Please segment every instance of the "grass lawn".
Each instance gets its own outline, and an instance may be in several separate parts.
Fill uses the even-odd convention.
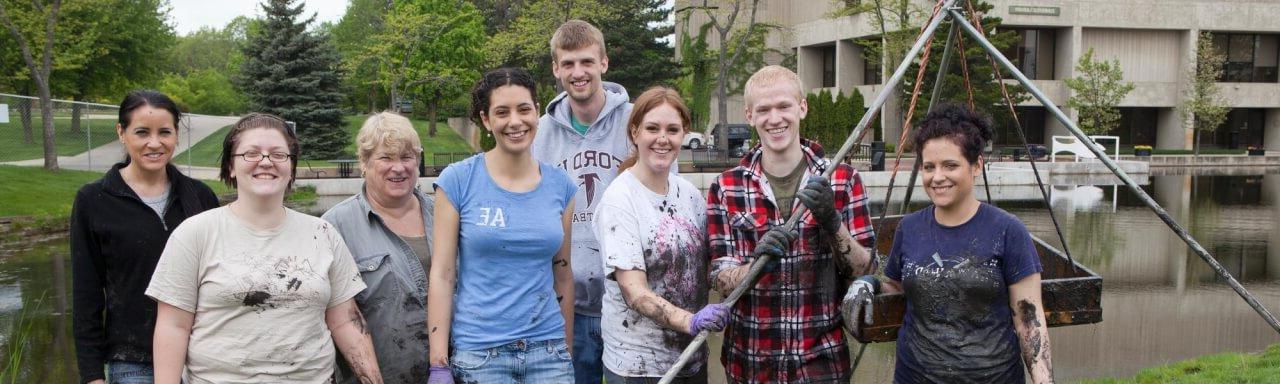
[[[191,158],[191,164],[195,166],[206,167],[219,167],[219,158],[222,147],[222,143],[227,133],[231,129],[231,124],[220,129],[197,143],[189,150]],[[189,154],[185,152],[176,156],[172,161],[176,164],[187,164]]]
[[[22,216],[65,221],[69,217],[76,192],[84,185],[102,177],[103,173],[82,171],[64,170],[49,172],[37,167],[25,167],[0,165],[0,217]],[[315,188],[311,187],[295,187],[293,193],[286,200],[292,203],[304,203],[313,202],[316,198]],[[204,183],[212,188],[215,194],[221,196],[234,193],[234,191],[219,181],[213,180],[203,180]]]
[[[99,146],[118,138],[115,129],[116,119],[90,119],[86,116],[81,119],[82,132],[74,135],[70,130],[71,122],[69,117],[55,117],[54,126],[56,133],[55,143],[58,155],[63,156],[75,155],[84,152],[90,148]],[[41,120],[38,116],[32,120],[32,127],[33,143],[24,143],[23,129],[20,119],[16,116],[11,116],[9,123],[0,123],[0,161],[11,161],[35,159],[43,157],[43,137]],[[90,133],[86,138],[86,129]],[[92,141],[87,144],[88,138]]]
[[[1259,354],[1235,353],[1226,353],[1204,356],[1163,366],[1148,368],[1141,371],[1133,378],[1123,379],[1106,379],[1087,381],[1082,383],[1097,384],[1215,383],[1274,383],[1280,376],[1280,344],[1274,344]]]
[[[75,194],[82,185],[102,177],[102,173],[82,171],[64,170],[49,172],[37,167],[0,166],[0,217],[9,216],[28,216],[69,217]]]

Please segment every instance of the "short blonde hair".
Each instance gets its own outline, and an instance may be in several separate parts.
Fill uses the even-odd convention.
[[[789,69],[778,65],[770,65],[762,68],[755,72],[747,81],[744,87],[744,101],[747,108],[752,108],[752,97],[758,88],[770,85],[774,85],[780,82],[788,82],[794,85],[797,101],[804,100],[803,85],[797,74]]]
[[[557,49],[570,51],[588,47],[594,44],[599,47],[600,59],[607,58],[604,39],[602,32],[597,28],[589,23],[581,20],[574,19],[566,22],[557,28],[550,41],[550,47],[552,52],[553,60],[558,60]]]
[[[387,112],[382,112],[373,115],[366,119],[358,133],[356,139],[358,158],[361,164],[365,164],[380,146],[399,151],[420,154],[422,150],[419,137],[410,120],[398,114]]]

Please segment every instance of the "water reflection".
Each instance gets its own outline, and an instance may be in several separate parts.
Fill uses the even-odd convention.
[[[1110,177],[1068,181],[1052,189],[1051,203],[1075,258],[1104,277],[1103,323],[1051,329],[1057,378],[1065,381],[1106,376],[1129,376],[1142,368],[1206,354],[1227,351],[1258,351],[1280,339],[1231,289],[1142,203]],[[1247,168],[1231,170],[1158,170],[1142,188],[1162,205],[1269,309],[1280,312],[1280,229],[1280,169]],[[71,337],[69,267],[66,239],[30,244],[27,250],[0,252],[0,339],[6,351],[13,350],[18,320],[25,312],[31,326],[18,382],[74,382],[76,378]],[[1032,187],[991,188],[996,204],[1020,217],[1034,234],[1056,246],[1060,245],[1040,194]],[[894,348],[891,343],[870,346],[858,369],[855,382],[891,382]],[[712,382],[722,381],[722,368],[718,361],[719,337],[711,338],[713,357],[709,370]],[[305,211],[318,214],[344,197],[325,198]],[[909,209],[918,209],[928,201],[918,190]],[[870,190],[872,197],[884,197],[884,191]],[[873,212],[880,212],[883,201],[875,201]],[[0,370],[9,363],[0,358]]]

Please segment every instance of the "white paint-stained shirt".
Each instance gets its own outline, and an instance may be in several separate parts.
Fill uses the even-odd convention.
[[[668,175],[668,191],[664,196],[648,189],[628,170],[619,175],[605,192],[596,214],[596,234],[600,242],[606,284],[602,304],[601,330],[604,343],[603,361],[607,368],[620,375],[630,377],[660,377],[672,366],[694,337],[683,332],[666,328],[627,306],[614,274],[615,270],[641,270],[646,272],[649,288],[660,297],[685,310],[695,312],[706,305],[708,296],[705,199],[695,186],[677,175]],[[682,371],[679,376],[693,375],[705,364],[707,350],[704,346]]]
[[[284,224],[273,230],[255,231],[234,215],[228,207],[222,207],[189,218],[174,231],[163,252],[146,293],[149,297],[194,314],[184,376],[191,384],[239,382],[306,383],[327,382],[333,374],[336,354],[333,341],[325,321],[325,311],[352,298],[366,287],[347,248],[334,226],[320,219],[287,209]]]

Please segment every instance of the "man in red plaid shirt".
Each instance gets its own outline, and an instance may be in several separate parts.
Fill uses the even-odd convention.
[[[865,190],[857,171],[847,164],[831,164],[818,144],[800,138],[800,122],[808,111],[797,74],[779,66],[768,66],[755,73],[745,86],[746,117],[757,132],[761,142],[738,166],[721,174],[709,188],[707,210],[712,283],[725,297],[745,279],[750,263],[763,254],[772,254],[774,259],[757,282],[732,308],[724,337],[722,360],[729,383],[823,382],[848,382],[851,374],[850,360],[839,307],[850,277],[868,273],[870,258],[867,248],[875,244]],[[784,222],[802,203],[807,209],[796,228],[783,228]],[[837,167],[830,181],[820,176],[829,165]]]

